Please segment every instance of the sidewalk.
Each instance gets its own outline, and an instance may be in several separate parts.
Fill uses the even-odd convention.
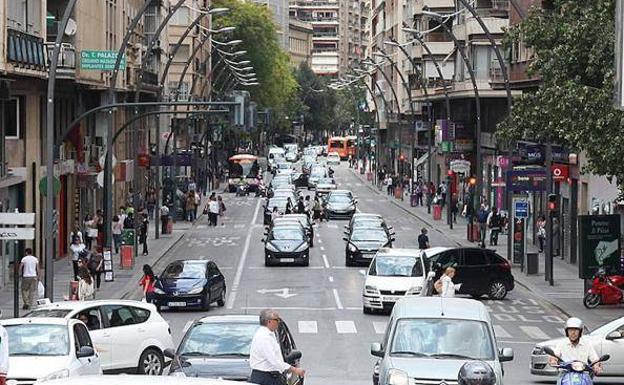
[[[539,254],[539,273],[535,275],[527,275],[520,270],[520,266],[513,266],[512,270],[516,283],[569,316],[576,316],[582,318],[590,328],[594,328],[607,322],[622,316],[622,308],[618,306],[604,306],[591,310],[585,308],[582,302],[584,294],[584,281],[578,278],[578,266],[570,264],[558,257],[554,258],[554,286],[550,286],[544,275],[545,267],[544,254]],[[458,215],[457,222],[453,224],[453,230],[446,223],[446,210],[443,211],[442,220],[433,220],[432,214],[427,213],[427,206],[410,207],[409,195],[403,200],[388,196],[385,191],[381,191],[371,182],[366,180],[366,176],[352,170],[354,174],[372,191],[380,195],[380,199],[385,199],[423,222],[434,231],[438,232],[456,246],[465,247],[478,247],[478,243],[467,241],[467,222],[465,218]],[[507,235],[500,234],[498,246],[487,246],[502,256],[507,257]],[[527,251],[538,253],[538,249],[533,245],[527,243]]]
[[[117,253],[113,255],[114,282],[105,282],[103,273],[100,291],[96,292],[96,299],[110,299],[115,298],[120,299],[129,298],[129,294],[133,292],[142,276],[142,265],[147,264],[153,266],[173,248],[177,242],[181,240],[189,229],[193,227],[193,223],[182,221],[178,221],[174,223],[172,234],[160,234],[160,238],[155,240],[154,225],[160,226],[160,219],[150,222],[148,234],[148,248],[150,252],[148,256],[141,256],[141,245],[139,245],[138,254],[135,258],[133,268],[123,270],[120,266],[120,257]],[[69,285],[73,271],[70,257],[64,257],[54,262],[54,302],[64,301],[64,297],[69,295]],[[13,279],[8,285],[0,289],[0,307],[4,319],[13,317]],[[28,312],[21,309],[23,303],[20,291],[19,300],[20,316]],[[207,201],[207,197],[203,197],[197,217],[201,217],[201,209]]]

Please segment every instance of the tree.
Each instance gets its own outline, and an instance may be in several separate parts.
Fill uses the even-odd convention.
[[[624,164],[621,160],[620,148],[624,141],[623,120],[624,114],[612,107],[614,74],[615,0],[551,0],[548,9],[532,9],[529,16],[509,32],[505,43],[510,44],[522,40],[535,51],[535,60],[530,64],[529,74],[539,74],[543,81],[535,92],[526,94],[514,104],[513,112],[506,120],[500,123],[498,135],[505,140],[527,139],[537,141],[547,141],[567,145],[578,151],[585,151],[589,159],[589,169],[598,175],[616,175],[621,186],[624,181]]]

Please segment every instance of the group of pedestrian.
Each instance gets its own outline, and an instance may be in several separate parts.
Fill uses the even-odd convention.
[[[498,235],[502,232],[506,225],[506,218],[502,217],[497,208],[498,207],[493,207],[491,210],[486,202],[481,204],[476,216],[477,221],[479,228],[479,243],[482,248],[486,247],[485,241],[489,230],[489,246],[498,246]]]
[[[198,208],[201,202],[201,198],[199,194],[193,189],[188,191],[186,195],[185,206],[185,217],[190,223],[196,221]]]
[[[203,212],[208,215],[209,222],[209,226],[218,226],[218,218],[222,216],[222,226],[224,226],[223,218],[225,213],[226,209],[223,199],[221,195],[218,196],[213,192],[210,196],[205,208],[204,208]]]

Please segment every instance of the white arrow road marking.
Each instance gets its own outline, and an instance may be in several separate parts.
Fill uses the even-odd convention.
[[[334,288],[333,291],[333,293],[335,300],[336,305],[339,310],[342,310],[343,308],[343,306],[338,293],[337,289]]]
[[[544,340],[550,339],[550,337],[542,331],[539,327],[533,326],[519,326],[520,329],[531,338],[533,339]]]
[[[288,288],[282,288],[278,289],[265,289],[257,290],[258,293],[263,294],[267,294],[271,293],[277,296],[285,299],[288,298],[293,297],[297,295],[296,293],[289,293],[290,289]]]
[[[299,333],[302,334],[317,334],[318,332],[317,322],[315,321],[298,321],[298,325]]]
[[[353,334],[357,333],[357,330],[355,325],[353,321],[335,321],[335,323],[336,329],[338,334]]]
[[[376,334],[384,334],[386,329],[387,323],[382,321],[374,321],[373,324],[374,329]]]
[[[495,325],[493,326],[495,334],[497,338],[509,338],[513,337],[501,326],[499,325]]]

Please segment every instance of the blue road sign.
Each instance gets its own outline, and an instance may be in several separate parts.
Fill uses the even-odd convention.
[[[515,217],[518,218],[527,218],[528,216],[528,201],[515,201],[514,207]]]

